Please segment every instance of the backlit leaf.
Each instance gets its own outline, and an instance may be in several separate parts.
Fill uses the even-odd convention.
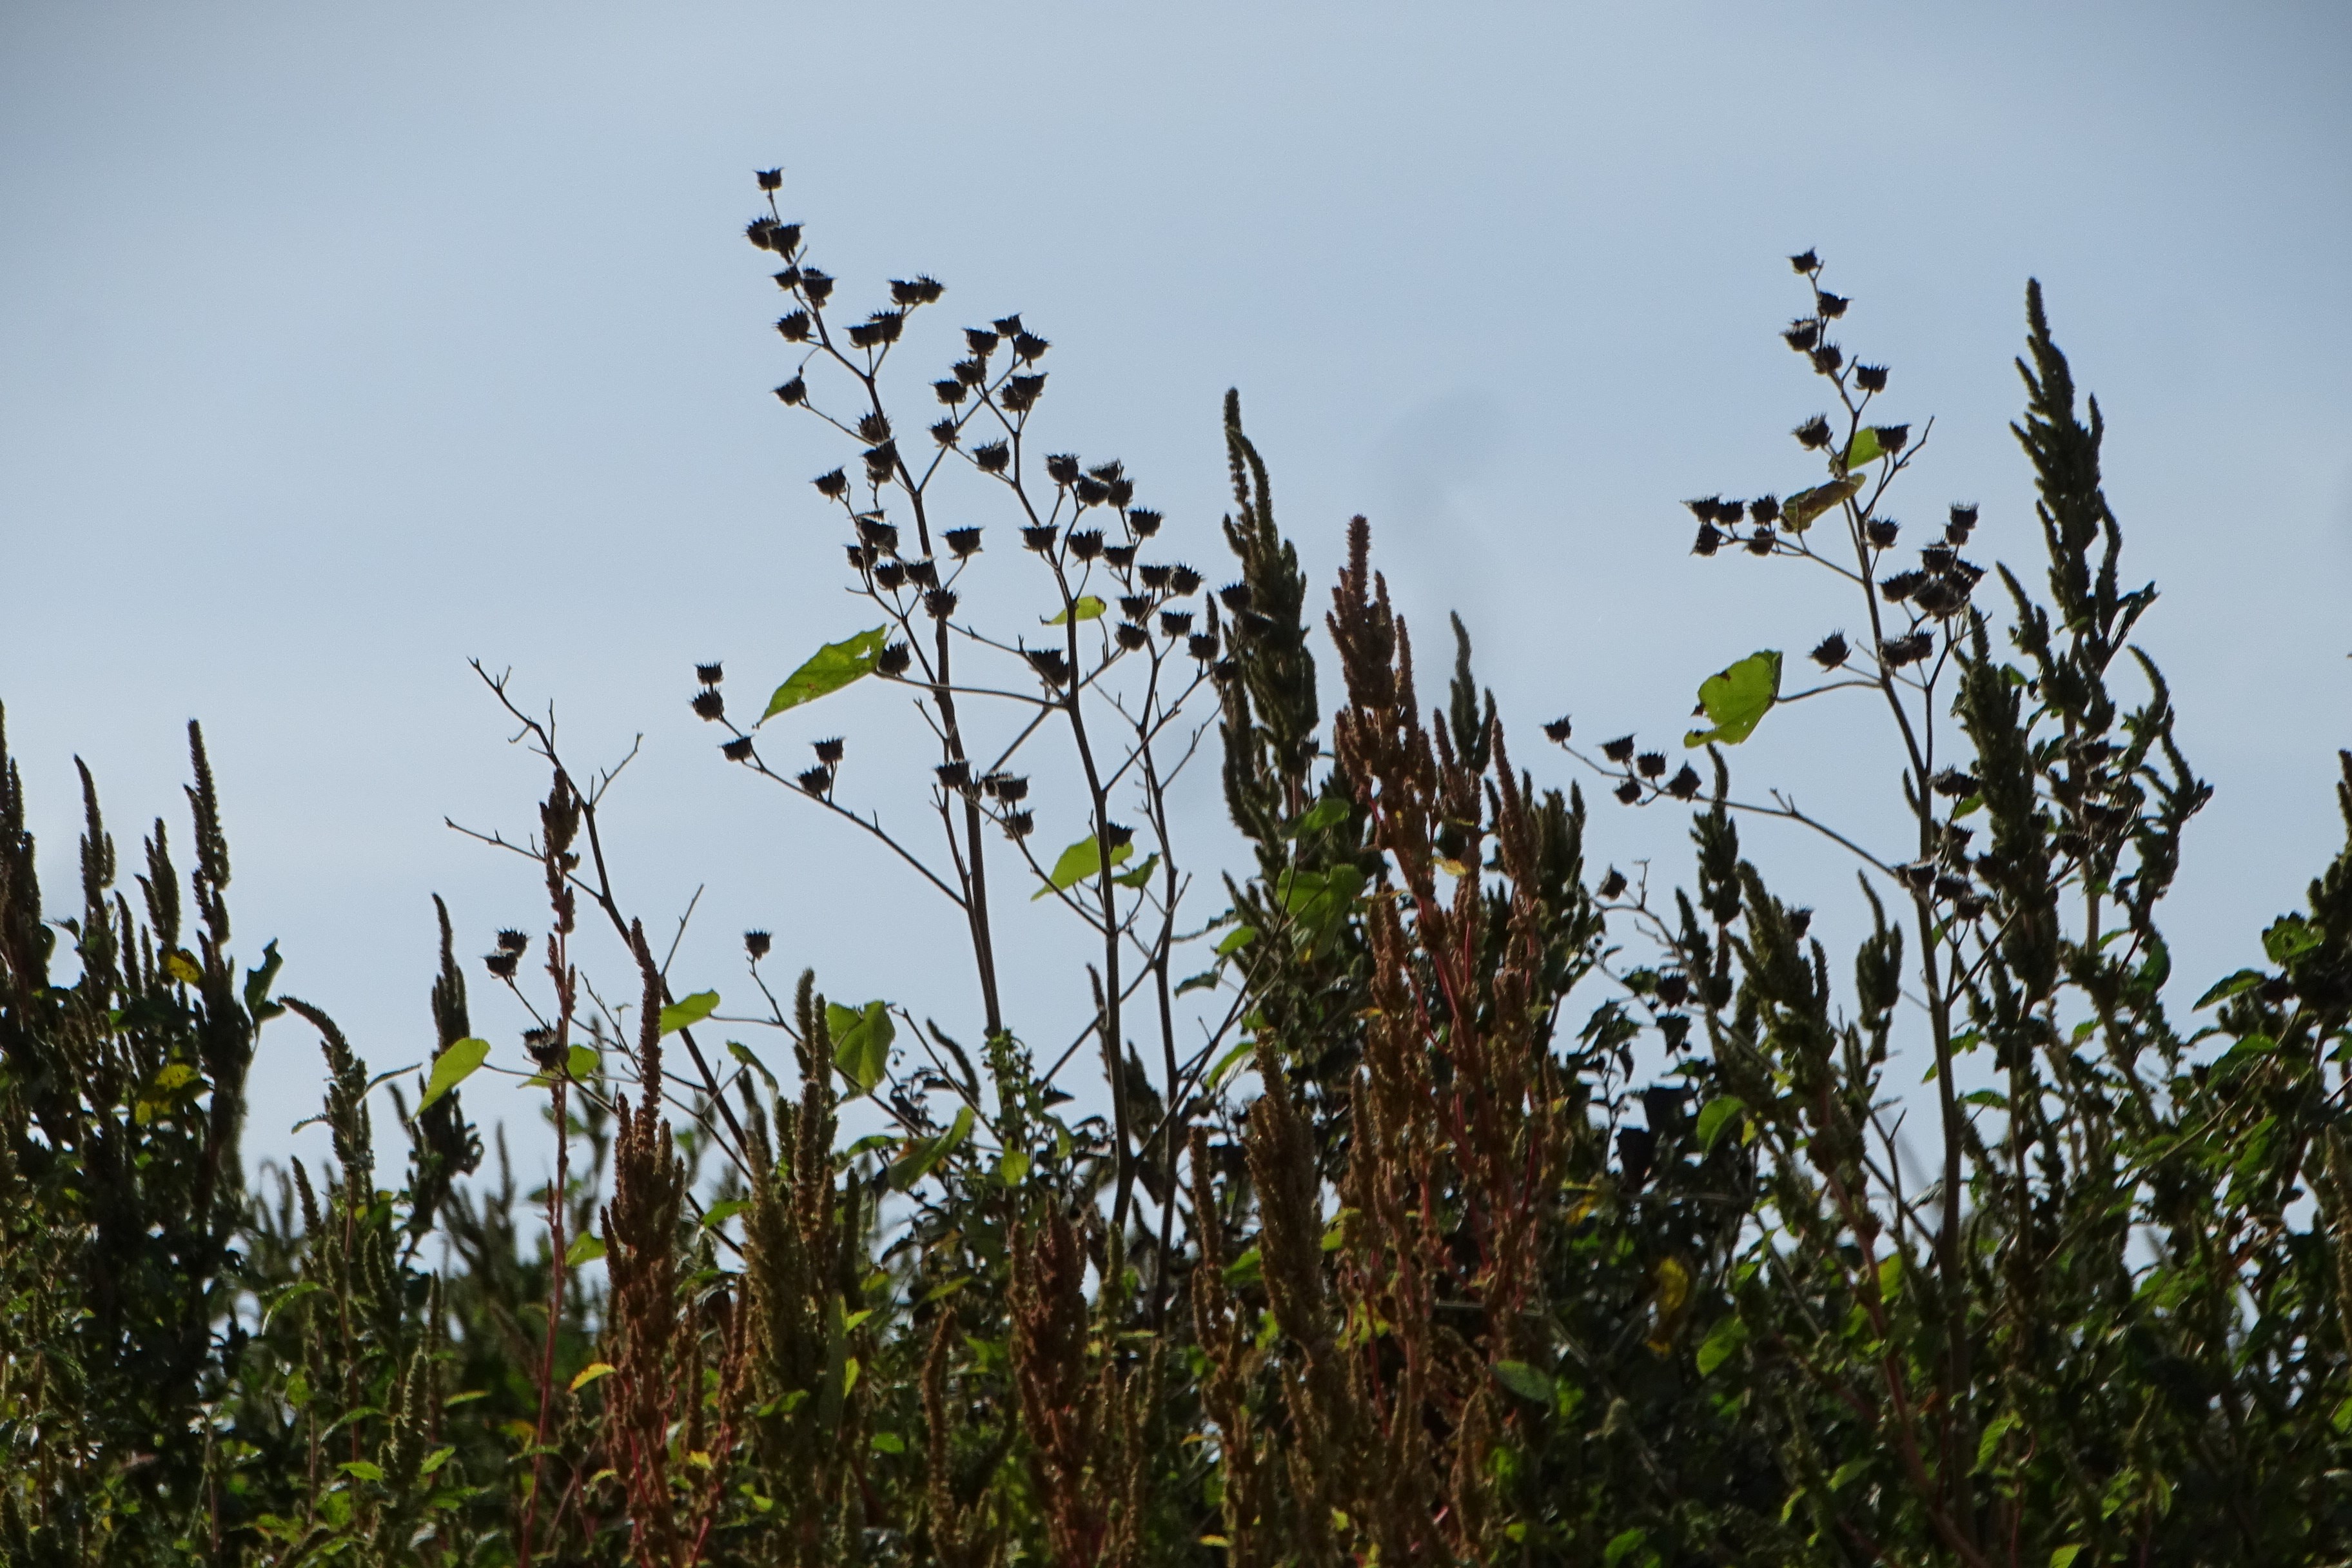
[[[857,1095],[868,1094],[886,1078],[890,1047],[895,1038],[895,1026],[886,1002],[876,1000],[856,1010],[828,1002],[826,1018],[835,1047],[835,1065]]]
[[[1885,456],[1885,450],[1874,429],[1865,426],[1856,434],[1843,458],[1843,466],[1849,470],[1860,468]]]
[[[614,1372],[616,1368],[611,1363],[599,1361],[591,1363],[580,1371],[570,1382],[570,1389],[576,1393],[581,1389]]]
[[[791,674],[774,692],[761,721],[841,689],[874,671],[887,639],[887,628],[878,626],[823,647]]]
[[[659,1016],[660,1034],[667,1036],[699,1022],[712,1014],[719,1004],[719,994],[714,991],[706,991],[689,994],[662,1008]]]
[[[607,1250],[601,1239],[590,1233],[583,1233],[577,1237],[567,1250],[565,1259],[567,1267],[578,1267],[604,1258]]]
[[[1713,742],[1734,744],[1746,741],[1778,700],[1783,656],[1777,650],[1760,650],[1708,678],[1699,688],[1699,703],[1714,728],[1688,732],[1685,737],[1685,747],[1695,748]]]
[[[1043,624],[1049,625],[1067,625],[1074,618],[1078,621],[1093,620],[1103,616],[1107,607],[1105,601],[1094,595],[1083,595],[1076,599],[1071,607],[1056,615]]]
[[[1781,503],[1781,521],[1791,531],[1801,533],[1808,530],[1815,519],[1833,508],[1843,504],[1859,491],[1863,481],[1861,474],[1848,474],[1843,478],[1792,495]]]
[[[416,1108],[420,1114],[455,1089],[484,1063],[490,1048],[488,1040],[468,1037],[457,1041],[435,1058],[425,1090]]]
[[[1066,891],[1097,874],[1101,868],[1098,837],[1089,836],[1067,847],[1061,852],[1048,878],[1048,886],[1033,894],[1033,902],[1055,891]],[[1113,847],[1110,858],[1113,866],[1120,865],[1133,856],[1132,842]]]
[[[1722,1096],[1709,1101],[1701,1110],[1696,1122],[1696,1136],[1703,1150],[1710,1152],[1727,1130],[1734,1126],[1746,1112],[1747,1108],[1743,1100],[1735,1096]]]

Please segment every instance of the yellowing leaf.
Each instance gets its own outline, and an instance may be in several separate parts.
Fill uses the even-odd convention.
[[[878,626],[824,647],[791,674],[774,692],[761,721],[841,689],[874,671],[887,639],[887,628]]]
[[[164,966],[173,977],[188,984],[198,984],[202,979],[202,971],[194,957],[184,949],[170,951],[164,957]]]
[[[599,1361],[587,1365],[571,1380],[570,1388],[575,1393],[583,1387],[614,1372],[616,1368],[611,1363]]]
[[[1045,625],[1067,625],[1073,620],[1085,621],[1098,618],[1105,614],[1107,607],[1105,601],[1094,595],[1083,595],[1076,600],[1071,607],[1045,621]]]
[[[583,1233],[577,1237],[567,1250],[565,1259],[568,1267],[578,1267],[603,1258],[607,1252],[604,1242],[593,1234]]]
[[[1685,747],[1695,748],[1712,742],[1737,744],[1746,741],[1778,700],[1783,656],[1777,650],[1761,650],[1709,677],[1699,688],[1699,704],[1715,727],[1705,731],[1692,731],[1685,735]]]
[[[425,1093],[416,1109],[419,1115],[455,1089],[484,1063],[490,1048],[488,1040],[468,1037],[455,1042],[435,1058]]]

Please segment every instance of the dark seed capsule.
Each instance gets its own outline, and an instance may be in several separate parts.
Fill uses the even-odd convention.
[[[1169,589],[1180,597],[1188,596],[1199,591],[1203,584],[1203,579],[1198,573],[1186,566],[1178,565],[1171,570],[1169,579]]]
[[[1150,538],[1159,531],[1164,520],[1161,513],[1149,509],[1132,509],[1126,514],[1130,530],[1139,538]]]
[[[1926,574],[1917,571],[1906,571],[1885,577],[1878,584],[1883,597],[1890,603],[1899,603],[1909,598],[1927,581]]]
[[[837,765],[843,759],[845,750],[845,742],[842,738],[835,737],[815,741],[813,744],[813,750],[819,762],[829,766]]]
[[[1118,647],[1129,651],[1138,650],[1149,646],[1150,635],[1147,627],[1131,621],[1121,621],[1115,629],[1114,637]]]
[[[1800,275],[1809,275],[1819,270],[1821,264],[1814,250],[1809,250],[1790,258],[1791,268]]]
[[[1897,541],[1900,526],[1895,520],[1875,517],[1867,521],[1864,526],[1865,537],[1874,548],[1884,549],[1892,548]]]
[[[695,694],[691,701],[692,710],[704,721],[717,721],[724,716],[724,702],[720,693],[714,689],[706,688]]]
[[[972,355],[983,360],[992,353],[1000,340],[998,334],[985,329],[966,329],[965,333],[968,348]]]
[[[1138,548],[1132,544],[1107,544],[1104,552],[1105,561],[1115,569],[1123,572],[1133,566]]]
[[[1857,364],[1854,370],[1856,384],[1864,392],[1874,394],[1883,392],[1886,386],[1888,372],[1885,366]]]
[[[1042,552],[1050,550],[1053,546],[1058,531],[1053,524],[1024,527],[1022,531],[1024,547],[1032,551]]]
[[[1056,484],[1065,485],[1071,484],[1078,479],[1080,472],[1080,459],[1074,454],[1049,454],[1044,462],[1047,474]]]
[[[1643,791],[1638,782],[1628,778],[1614,790],[1615,797],[1622,803],[1629,805],[1638,803],[1642,797]]]
[[[1160,617],[1160,626],[1162,636],[1171,639],[1188,635],[1193,621],[1193,614],[1184,611],[1163,611]]]
[[[718,685],[724,679],[723,664],[714,662],[696,665],[697,679],[704,685]]]
[[[1218,637],[1211,632],[1195,633],[1187,639],[1187,649],[1192,658],[1205,663],[1217,658],[1219,648]]]
[[[1635,737],[1630,734],[1604,742],[1601,749],[1605,757],[1612,762],[1622,764],[1630,761],[1634,754],[1635,745]]]
[[[1001,440],[983,444],[972,449],[971,454],[977,467],[984,473],[1002,474],[1008,468],[1011,455],[1009,446]]]
[[[1749,518],[1758,524],[1769,524],[1776,522],[1780,518],[1780,507],[1777,497],[1766,494],[1748,502],[1748,510]]]
[[[934,770],[942,786],[951,790],[961,790],[970,783],[970,763],[966,760],[957,759],[940,764]]]
[[[1566,715],[1543,724],[1543,731],[1547,738],[1555,743],[1564,743],[1570,738],[1572,731],[1571,719]]]
[[[1626,891],[1628,885],[1627,879],[1621,871],[1612,867],[1606,874],[1596,889],[1600,897],[1606,900],[1613,900],[1621,896]]]
[[[895,591],[904,584],[906,574],[904,567],[896,560],[881,562],[875,569],[874,575],[877,584],[885,590]]]
[[[511,979],[517,972],[520,958],[516,952],[501,951],[485,955],[483,962],[490,973],[502,979]]]
[[[776,387],[773,392],[780,401],[789,405],[796,405],[804,402],[806,397],[806,389],[804,381],[802,377],[796,376],[790,381]]]
[[[1123,613],[1130,619],[1139,621],[1147,618],[1157,602],[1152,596],[1144,595],[1122,595],[1118,602]]]
[[[722,754],[730,762],[745,762],[752,756],[753,743],[750,738],[739,738],[721,744]]]
[[[1104,545],[1104,536],[1099,531],[1079,530],[1069,532],[1066,539],[1069,553],[1081,561],[1091,561],[1100,554]]]
[[[1775,542],[1775,535],[1772,530],[1766,528],[1759,528],[1748,536],[1744,542],[1751,554],[1762,556],[1771,553]]]
[[[982,530],[976,527],[948,529],[943,537],[952,553],[959,559],[963,559],[979,552],[982,547]]]
[[[903,675],[911,666],[911,653],[907,644],[894,643],[887,646],[878,657],[877,667],[878,671],[887,676]]]
[[[1695,797],[1702,784],[1701,777],[1689,764],[1685,763],[1665,787],[1675,798],[1687,801]]]
[[[772,938],[770,932],[759,929],[744,932],[744,943],[748,955],[754,961],[765,958],[772,949]]]
[[[1844,314],[1851,301],[1847,299],[1832,293],[1822,292],[1817,295],[1817,306],[1821,315],[1828,319],[1837,319]]]
[[[1251,609],[1254,596],[1252,587],[1245,582],[1236,582],[1228,584],[1218,591],[1217,597],[1228,611],[1237,614]]]
[[[1836,668],[1846,663],[1851,651],[1842,633],[1832,633],[1811,650],[1810,657],[1827,669]]]
[[[814,487],[824,495],[830,499],[837,499],[846,494],[848,488],[848,480],[844,470],[836,468],[813,481]]]
[[[1663,752],[1650,752],[1640,754],[1636,761],[1636,769],[1643,778],[1657,779],[1664,773],[1668,760]]]
[[[822,797],[831,789],[834,776],[830,769],[819,766],[803,772],[797,775],[796,780],[800,787],[812,795]]]
[[[1801,445],[1809,449],[1819,449],[1828,446],[1832,437],[1831,428],[1825,416],[1818,416],[1796,427],[1793,433]]]
[[[507,929],[498,933],[497,945],[500,951],[516,953],[526,952],[530,945],[530,937],[520,930]]]
[[[1930,785],[1936,793],[1948,798],[1960,799],[1978,793],[1980,781],[1972,773],[1956,767],[1948,767],[1933,776]]]
[[[1711,521],[1700,524],[1692,550],[1692,553],[1704,557],[1712,557],[1718,552],[1725,537]]]
[[[1008,836],[1017,840],[1024,838],[1034,831],[1034,814],[1026,809],[1009,813],[1003,820],[1004,829]]]
[[[763,192],[772,193],[780,189],[782,182],[782,172],[781,168],[758,171],[756,176],[759,188]]]
[[[943,620],[953,613],[958,604],[958,595],[953,590],[943,588],[933,588],[924,595],[924,609],[932,618]]]

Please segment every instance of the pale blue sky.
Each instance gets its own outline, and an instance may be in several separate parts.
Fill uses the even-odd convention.
[[[1802,483],[1787,428],[1821,401],[1772,332],[1798,301],[1783,256],[1816,245],[1856,305],[1844,341],[1895,367],[1894,408],[1937,432],[1903,511],[1981,500],[1983,553],[2032,559],[2028,478],[2009,437],[2025,278],[2043,279],[2062,341],[2110,416],[2109,492],[2128,530],[2130,570],[2166,589],[2144,637],[2178,684],[2185,744],[2221,794],[2195,833],[2172,924],[2191,975],[2231,968],[2335,847],[2332,749],[2352,742],[2352,18],[2340,5],[164,5],[15,2],[0,13],[0,676],[54,896],[71,887],[74,752],[94,764],[121,837],[178,801],[182,723],[205,720],[228,805],[241,946],[282,939],[288,986],[337,1013],[378,1068],[425,1052],[433,889],[452,899],[468,955],[536,907],[529,873],[449,834],[441,817],[520,828],[540,786],[463,662],[477,654],[558,710],[586,758],[646,746],[613,813],[629,889],[665,920],[709,882],[684,977],[730,990],[738,931],[761,923],[841,994],[901,996],[969,1026],[969,985],[930,950],[949,931],[868,848],[720,765],[685,705],[691,660],[724,656],[741,695],[859,622],[839,597],[837,532],[803,481],[843,456],[767,395],[785,368],[764,259],[740,242],[756,166],[786,165],[785,203],[851,297],[917,269],[942,278],[954,322],[1018,309],[1055,343],[1046,416],[1061,446],[1126,459],[1208,571],[1224,491],[1216,399],[1238,384],[1321,598],[1350,511],[1372,516],[1381,558],[1433,657],[1458,606],[1531,763],[1537,722],[1571,710],[1587,733],[1675,730],[1698,678],[1754,647],[1801,647],[1850,614],[1806,577],[1690,560],[1680,497]],[[1798,711],[1747,747],[1742,776],[1831,808],[1846,720]],[[264,1039],[252,1147],[268,1153],[316,1100],[313,1044],[282,1024]],[[1681,868],[1675,823],[1601,801],[1598,852]],[[1066,1038],[1083,985],[1040,952],[1024,960],[1024,1026]],[[838,721],[874,754],[898,717],[855,693]],[[1847,873],[1790,871],[1842,917]],[[476,1020],[510,1055],[516,1018],[482,1001]],[[1811,851],[1759,835],[1768,864]]]

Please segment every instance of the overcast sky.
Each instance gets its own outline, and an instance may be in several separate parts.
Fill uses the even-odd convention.
[[[1784,257],[1817,246],[1854,306],[1843,341],[1893,367],[1892,414],[1936,429],[1896,514],[1982,503],[1981,554],[2033,563],[2031,487],[2011,437],[2025,279],[2042,279],[2061,340],[2109,417],[2108,492],[2127,530],[2126,574],[2165,591],[2142,635],[2178,687],[2184,744],[2220,794],[2194,831],[2171,923],[2189,984],[2234,967],[2336,847],[2333,749],[2352,742],[2352,14],[2338,5],[164,5],[16,0],[0,13],[0,694],[27,782],[54,913],[71,912],[75,754],[93,764],[128,858],[144,819],[179,808],[184,721],[205,722],[232,830],[239,952],[282,941],[286,987],[335,1012],[377,1069],[428,1053],[433,890],[450,898],[468,959],[537,910],[530,868],[459,838],[442,818],[522,832],[543,784],[465,663],[478,656],[557,712],[583,763],[645,748],[610,807],[624,891],[660,924],[709,884],[677,964],[685,986],[740,994],[738,932],[762,924],[837,995],[898,997],[977,1035],[945,914],[866,844],[722,763],[687,705],[695,659],[724,658],[738,706],[863,619],[841,595],[839,530],[805,481],[848,455],[769,395],[789,369],[769,259],[742,243],[757,167],[785,166],[784,205],[855,305],[919,269],[949,285],[913,387],[950,357],[945,329],[1017,309],[1051,341],[1048,444],[1128,461],[1181,552],[1222,574],[1219,395],[1238,384],[1321,603],[1350,512],[1362,511],[1433,670],[1458,608],[1527,760],[1549,784],[1573,776],[1534,726],[1569,710],[1584,734],[1678,731],[1698,679],[1756,647],[1801,648],[1853,616],[1822,583],[1772,563],[1692,560],[1685,496],[1794,489],[1810,472],[1785,432],[1822,401],[1774,332],[1802,299]],[[1862,713],[1780,714],[1739,756],[1742,779],[1875,826],[1838,777],[1892,791],[1894,757]],[[250,1152],[281,1152],[320,1087],[314,1040],[289,1019],[264,1036]],[[1015,1022],[1041,1043],[1067,1038],[1085,984],[1040,923],[1020,956]],[[1595,853],[1684,875],[1677,821],[1600,799]],[[1795,839],[1757,831],[1749,842],[1842,931],[1851,875]],[[827,715],[877,779],[910,726],[887,693],[855,691]],[[519,1012],[488,997],[477,966],[477,1027],[513,1063]],[[1204,773],[1192,823],[1222,854]]]

